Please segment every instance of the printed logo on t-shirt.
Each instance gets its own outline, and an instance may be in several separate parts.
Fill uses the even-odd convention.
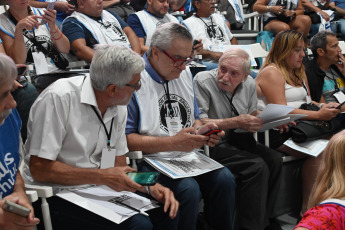
[[[15,179],[17,171],[18,166],[16,165],[15,160],[12,155],[11,153],[6,153],[4,159],[0,161],[0,199],[1,199],[5,196],[9,195],[12,191],[15,183]]]
[[[184,98],[183,98],[178,95],[174,94],[170,94],[170,100],[172,111],[172,113],[170,113],[169,105],[166,94],[165,96],[164,94],[160,100],[159,100],[160,122],[160,126],[161,130],[165,130],[163,131],[169,134],[168,126],[167,124],[166,117],[170,117],[171,115],[176,118],[179,118],[180,122],[181,122],[182,128],[190,127],[192,126],[191,121],[191,116],[192,112],[191,107]]]
[[[221,42],[225,42],[225,33],[217,24],[209,22],[206,23],[207,25],[205,29],[205,32],[208,38],[212,40],[213,39],[215,39]]]
[[[157,28],[162,25],[168,22],[169,22],[169,20],[163,19],[161,20],[159,20],[156,25],[156,29]]]

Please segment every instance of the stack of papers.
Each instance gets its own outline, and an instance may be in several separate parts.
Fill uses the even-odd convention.
[[[212,159],[198,152],[193,152],[187,153],[183,152],[177,153],[179,152],[172,152],[171,154],[167,154],[163,155],[163,154],[156,156],[145,156],[144,160],[151,165],[156,169],[162,173],[174,179],[180,178],[191,177],[203,174],[220,168],[225,167]]]
[[[285,145],[291,148],[309,155],[316,157],[325,149],[329,141],[330,140],[321,139],[300,143],[293,142],[291,138],[284,142],[284,146]]]
[[[128,206],[132,207],[143,212],[151,209],[159,207],[157,202],[138,195],[134,193],[126,191],[121,192],[117,192],[113,190],[106,186],[95,186],[90,188],[72,191],[66,190],[61,191],[56,195],[75,204],[90,211],[107,219],[118,224],[124,221],[134,215],[139,213],[137,211],[133,211],[133,209],[128,208],[123,205],[118,204],[118,202],[121,202]]]

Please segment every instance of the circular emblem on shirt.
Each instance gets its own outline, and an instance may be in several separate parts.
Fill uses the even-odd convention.
[[[183,128],[190,127],[192,126],[191,121],[192,108],[191,107],[186,100],[178,95],[174,94],[170,94],[170,102],[172,111],[170,113],[169,104],[167,97],[165,94],[159,101],[160,121],[160,126],[161,130],[165,130],[163,131],[169,134],[168,126],[167,123],[166,118],[172,116],[177,120],[181,122],[182,129]]]
[[[212,40],[213,39],[215,39],[221,42],[225,42],[225,33],[218,25],[213,22],[213,24],[210,20],[210,22],[206,22],[205,32],[208,38]]]

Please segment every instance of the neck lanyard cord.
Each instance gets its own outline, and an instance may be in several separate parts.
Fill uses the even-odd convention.
[[[105,124],[102,119],[98,112],[97,111],[94,106],[91,106],[91,107],[96,114],[98,118],[99,119],[103,126],[108,140],[107,141],[107,146],[110,147],[110,143],[112,131],[114,118],[112,118],[110,128],[110,132],[108,132],[108,131]]]
[[[166,85],[166,87],[164,87],[164,84],[162,85],[164,89],[166,96],[167,96],[168,104],[169,113],[170,117],[173,117],[173,111],[171,102],[170,97],[168,82],[167,80]]]

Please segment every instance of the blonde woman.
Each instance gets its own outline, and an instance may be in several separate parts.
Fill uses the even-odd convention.
[[[296,226],[295,230],[320,229],[336,230],[345,229],[345,150],[345,129],[332,137],[325,151],[324,152],[319,171],[317,175],[316,182],[313,188],[313,193],[309,201],[308,208],[310,208],[303,217],[300,223]]]
[[[271,49],[261,70],[260,71],[256,80],[257,91],[259,100],[257,108],[262,109],[268,104],[279,104],[292,106],[295,108],[291,113],[308,115],[304,119],[313,120],[329,120],[337,115],[341,111],[334,109],[339,103],[330,103],[325,105],[318,111],[314,111],[299,109],[302,104],[310,101],[310,94],[307,80],[302,62],[304,55],[304,38],[302,33],[291,30],[281,32],[276,36]],[[282,144],[291,136],[289,132],[280,133],[280,131],[270,130],[270,147],[290,155],[298,156],[306,158],[303,167],[302,175],[303,179],[303,204],[301,214],[303,214],[306,209],[309,196],[319,165],[319,158],[314,158],[293,150]],[[320,103],[313,102],[318,105]]]

